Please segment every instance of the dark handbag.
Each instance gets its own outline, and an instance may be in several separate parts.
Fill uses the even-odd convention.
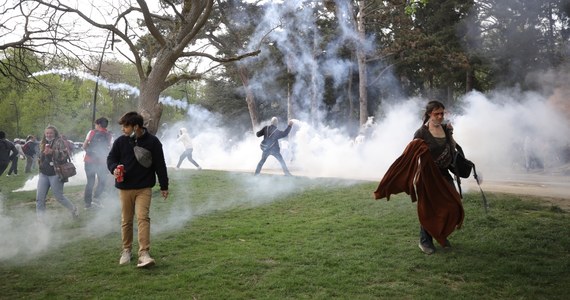
[[[487,214],[488,208],[488,204],[487,199],[481,187],[481,180],[477,174],[475,164],[471,161],[465,158],[464,152],[460,146],[456,143],[456,149],[455,153],[453,157],[453,162],[450,167],[450,170],[456,175],[456,179],[459,190],[460,195],[462,198],[461,182],[460,178],[468,178],[472,172],[481,192],[484,210]]]
[[[69,160],[61,164],[54,164],[54,169],[60,180],[64,181],[73,176],[77,174],[76,168],[75,165]]]
[[[463,151],[461,147],[457,143],[456,150],[454,154],[452,163],[450,169],[455,175],[464,178],[469,178],[474,167],[474,163],[467,159],[466,159]]]
[[[459,144],[455,144],[455,151],[453,151],[453,159],[449,169],[455,176],[456,181],[460,196],[462,199],[461,178],[468,178],[472,172],[475,179],[479,187],[482,196],[483,206],[486,214],[488,211],[488,204],[487,199],[481,187],[482,178],[481,180],[476,172],[476,168],[474,163],[466,158],[462,149]],[[446,128],[446,126],[443,126],[449,144],[451,144],[450,134]]]

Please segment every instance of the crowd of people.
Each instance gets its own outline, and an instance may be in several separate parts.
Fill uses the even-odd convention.
[[[85,151],[83,162],[87,181],[83,195],[84,209],[90,210],[104,207],[103,200],[113,182],[118,191],[121,204],[121,224],[122,250],[119,262],[122,266],[131,262],[133,239],[133,221],[136,213],[138,241],[138,267],[152,266],[156,262],[150,255],[150,219],[149,215],[152,191],[157,179],[164,199],[168,197],[168,180],[167,169],[161,142],[144,127],[143,117],[136,112],[129,112],[122,116],[118,122],[121,127],[122,135],[116,138],[107,129],[110,120],[103,117],[96,120],[93,129],[89,131],[80,148]],[[24,142],[18,139],[13,143],[7,140],[4,132],[0,131],[0,176],[12,163],[7,176],[17,175],[18,159],[26,159],[25,173],[30,173],[37,168],[39,173],[36,196],[36,213],[39,222],[43,224],[45,220],[47,194],[50,189],[57,201],[69,210],[71,215],[75,220],[79,215],[79,208],[64,195],[64,183],[69,180],[57,171],[59,166],[70,159],[78,148],[62,135],[54,125],[48,125],[44,130],[43,136],[38,142],[35,136],[29,135]],[[267,146],[262,148],[262,155],[254,174],[258,176],[263,165],[270,155],[278,160],[287,176],[291,175],[280,152],[279,140],[287,136],[291,130],[293,122],[289,121],[286,130],[277,130],[278,118],[272,117],[270,125],[263,127],[257,134]],[[177,140],[185,148],[178,158],[177,170],[186,159],[199,170],[203,169],[192,157],[194,147],[193,142],[186,128],[180,128]]]
[[[150,212],[152,189],[158,181],[162,197],[166,200],[169,194],[169,180],[161,141],[144,127],[143,117],[136,112],[128,112],[121,117],[118,123],[121,127],[122,134],[115,138],[107,129],[109,122],[105,117],[95,120],[95,128],[88,132],[81,149],[85,150],[84,163],[87,181],[83,198],[85,210],[104,207],[103,199],[113,181],[121,204],[121,230],[122,248],[119,265],[129,264],[132,258],[134,215],[137,219],[138,251],[138,267],[152,266],[156,263],[150,255]],[[403,192],[413,195],[413,200],[418,202],[418,216],[420,223],[419,249],[426,254],[435,253],[434,238],[444,248],[450,248],[451,244],[447,238],[463,221],[463,207],[449,171],[455,149],[452,126],[444,123],[445,108],[441,102],[431,100],[426,107],[423,123],[402,155],[392,165],[382,179],[374,194],[377,199],[388,198],[392,194]],[[73,219],[78,217],[78,207],[63,194],[64,183],[68,180],[56,172],[57,166],[70,158],[75,150],[54,126],[50,125],[45,128],[43,136],[39,142],[32,136],[28,136],[25,141],[9,142],[4,132],[0,131],[0,175],[6,170],[9,164],[16,165],[10,168],[8,175],[17,173],[17,159],[26,159],[25,173],[30,173],[35,167],[36,160],[39,173],[36,198],[36,212],[40,221],[45,213],[47,192],[51,189],[56,200],[68,209]],[[294,124],[291,119],[284,130],[278,129],[278,117],[273,117],[268,125],[256,132],[256,137],[263,137],[260,147],[262,154],[253,175],[259,175],[266,160],[272,156],[279,162],[285,175],[292,176],[280,152],[279,140],[288,136]],[[186,159],[200,171],[201,167],[192,157],[194,146],[186,128],[180,128],[177,139],[184,147],[176,166],[177,170]],[[417,194],[409,189],[415,185],[409,183],[411,179],[416,180]],[[417,164],[418,158],[423,163]]]
[[[102,199],[114,177],[121,204],[121,226],[123,249],[119,262],[122,265],[130,262],[133,237],[133,220],[136,213],[139,249],[137,267],[146,267],[154,265],[154,260],[150,255],[150,219],[149,214],[152,191],[158,177],[162,196],[166,199],[168,195],[168,176],[161,142],[143,126],[143,117],[136,112],[128,112],[118,121],[123,134],[113,141],[113,136],[107,129],[109,121],[105,118],[100,118],[95,121],[95,128],[89,131],[81,148],[85,150],[84,163],[87,182],[84,192],[84,204],[86,210],[103,207]],[[55,126],[49,124],[44,130],[42,139],[38,143],[33,135],[28,136],[25,141],[8,141],[4,132],[0,130],[0,174],[1,176],[11,163],[8,176],[17,175],[18,159],[26,159],[26,174],[38,168],[38,180],[36,194],[36,212],[38,224],[46,224],[46,207],[47,195],[50,190],[57,201],[68,209],[73,218],[78,219],[79,209],[64,193],[64,183],[70,179],[64,176],[61,167],[70,160],[76,149],[75,145],[61,135]]]

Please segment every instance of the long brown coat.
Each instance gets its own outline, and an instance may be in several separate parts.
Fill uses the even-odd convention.
[[[441,173],[430,154],[427,144],[422,139],[414,139],[407,146],[403,153],[390,167],[380,182],[378,187],[374,194],[375,199],[385,198],[389,200],[390,195],[404,192],[412,197],[412,202],[418,202],[417,207],[419,221],[424,229],[443,246],[448,236],[456,229],[461,227],[464,217],[464,211],[459,194],[453,185],[448,182]]]

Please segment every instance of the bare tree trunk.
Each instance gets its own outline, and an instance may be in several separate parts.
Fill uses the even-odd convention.
[[[144,125],[151,134],[156,135],[157,131],[158,131],[160,119],[162,114],[163,108],[162,104],[158,102],[159,97],[161,90],[158,85],[154,84],[150,81],[141,84],[141,91],[139,99],[138,111],[143,117],[145,122]]]
[[[139,101],[138,110],[145,120],[145,126],[150,133],[156,135],[159,127],[159,124],[163,109],[163,105],[159,101],[160,93],[166,88],[164,80],[168,75],[175,62],[176,58],[170,50],[165,50],[160,53],[154,66],[146,79],[141,79],[141,91]]]
[[[364,47],[359,44],[356,51],[357,59],[359,70],[359,89],[360,111],[360,125],[366,124],[368,117],[368,111],[367,107],[368,103],[367,98],[367,75],[366,56],[362,47]],[[365,5],[365,1],[358,1],[359,11],[357,17],[357,28],[358,32],[359,40],[363,42],[365,41],[365,23],[364,25],[365,18],[364,11]]]
[[[291,84],[289,78],[287,81],[287,114],[288,120],[293,119],[294,117],[293,104],[291,94]],[[288,68],[288,72],[289,74],[289,70]]]
[[[473,68],[471,67],[469,67],[466,72],[466,92],[469,92],[473,90],[474,86],[474,79]]]
[[[250,117],[252,126],[252,130],[255,131],[259,123],[258,113],[257,112],[255,98],[253,93],[249,87],[249,81],[247,68],[238,65],[238,73],[242,82],[246,95],[246,100],[245,98],[247,104]]]
[[[319,108],[319,102],[323,100],[319,98],[317,93],[318,89],[317,82],[318,71],[317,64],[311,64],[310,93],[310,106],[311,120],[313,125],[319,124],[321,120],[320,121]],[[315,32],[313,35],[313,61],[317,61],[317,57],[320,53],[320,50],[317,39],[316,40],[317,35]],[[316,31],[316,28],[313,30]]]
[[[352,91],[353,80],[352,71],[353,73],[352,67],[349,67],[348,79],[347,86],[347,98],[349,103],[348,104],[348,110],[349,108],[347,119],[348,121],[352,121],[353,117],[354,109],[354,101]]]
[[[546,47],[548,55],[547,56],[549,62],[552,66],[555,65],[555,60],[554,49],[556,49],[555,44],[554,31],[554,27],[556,22],[553,18],[553,5],[552,1],[548,1],[548,26],[547,43],[548,47]]]

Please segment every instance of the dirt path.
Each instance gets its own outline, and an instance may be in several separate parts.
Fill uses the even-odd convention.
[[[541,197],[545,202],[557,206],[566,211],[570,211],[570,176],[542,174],[512,174],[508,175],[498,176],[494,178],[484,180],[481,186],[484,192],[496,192],[523,195],[529,195]],[[471,191],[476,191],[479,189],[474,180],[469,180],[463,184]]]
[[[567,165],[557,170],[548,172],[523,173],[515,174],[495,174],[485,177],[481,186],[484,192],[492,192],[512,194],[537,196],[544,200],[545,204],[557,206],[566,211],[570,212],[570,166]],[[471,177],[462,181],[462,187],[464,191],[473,192],[478,192],[479,189],[474,178]],[[274,169],[264,168],[263,173],[269,173],[278,175],[283,173],[280,169]],[[354,176],[347,175],[341,177],[363,180],[378,181],[378,178],[354,178]],[[307,176],[311,177],[311,174],[305,174],[296,170],[292,170],[293,174],[300,176]]]
[[[484,192],[504,193],[511,194],[536,196],[544,200],[546,205],[555,205],[570,213],[570,164],[565,164],[545,171],[524,172],[524,170],[509,173],[485,172],[481,186]],[[479,187],[472,175],[470,178],[462,180],[462,187],[465,192],[479,192]],[[345,174],[334,176],[341,178],[378,182],[381,177],[360,176],[350,173],[343,173]],[[323,177],[323,175],[312,174],[307,170],[301,170],[293,168],[291,171],[295,176],[318,177]],[[273,168],[265,166],[261,173],[268,174],[283,175],[281,168]],[[253,173],[252,170],[225,170],[227,171],[244,172]]]

